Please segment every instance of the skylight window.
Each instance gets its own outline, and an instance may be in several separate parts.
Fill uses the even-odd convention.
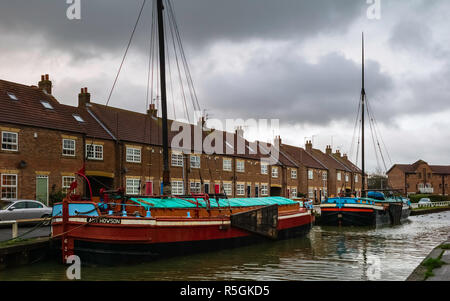
[[[41,99],[41,103],[46,109],[50,109],[52,110],[54,109],[52,105],[47,101],[42,101]]]
[[[231,148],[233,148],[233,144],[232,146],[228,141],[225,141],[226,145]]]
[[[16,95],[10,92],[7,92],[7,94],[12,100],[16,100],[17,102],[18,99]]]
[[[85,122],[83,118],[79,115],[77,114],[73,114],[73,118],[74,117],[76,121],[81,122]]]

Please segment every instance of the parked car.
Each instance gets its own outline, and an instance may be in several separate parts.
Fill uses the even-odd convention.
[[[421,198],[418,203],[420,204],[424,204],[431,203],[431,200],[428,198]]]
[[[50,217],[52,213],[52,208],[45,205],[39,201],[31,200],[16,200],[14,201],[0,201],[0,221],[21,220],[26,219],[30,219],[43,218]]]

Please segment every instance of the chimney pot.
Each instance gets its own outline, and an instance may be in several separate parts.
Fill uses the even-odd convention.
[[[81,88],[81,91],[79,95],[78,107],[85,107],[87,103],[90,103],[90,93],[87,92],[87,88]]]
[[[147,114],[148,114],[154,117],[157,117],[157,110],[155,104],[153,104],[153,103],[149,105],[149,110],[147,110]]]
[[[312,144],[311,140],[308,140],[306,143],[305,148],[307,152],[311,152],[312,150]]]
[[[38,84],[39,89],[41,90],[45,90],[48,94],[52,94],[52,83],[49,79],[49,75],[47,74],[45,75],[41,75],[41,80]]]

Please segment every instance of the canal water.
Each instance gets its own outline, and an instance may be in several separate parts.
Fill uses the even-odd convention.
[[[405,280],[429,252],[436,246],[447,239],[450,233],[450,211],[433,214],[410,217],[408,222],[400,226],[376,228],[347,228],[315,226],[306,237],[276,242],[266,242],[241,248],[170,258],[143,264],[112,267],[95,267],[81,266],[81,279],[87,281],[96,280],[185,281],[212,280],[222,281],[255,280],[264,281],[283,280]],[[0,271],[0,281],[9,280],[66,280],[66,267],[53,260],[34,264],[30,266]]]

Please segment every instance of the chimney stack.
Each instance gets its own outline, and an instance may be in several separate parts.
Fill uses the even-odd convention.
[[[78,107],[85,107],[87,103],[90,103],[90,93],[88,93],[88,88],[84,87],[86,88],[81,88],[81,91],[79,95]]]
[[[326,154],[328,155],[332,155],[332,149],[330,145],[327,145],[326,150]]]
[[[340,159],[341,157],[340,150],[336,150],[335,156],[336,154]]]
[[[312,142],[313,141],[309,140],[307,142],[306,140],[305,148],[307,152],[312,152]]]
[[[149,109],[147,110],[147,114],[148,114],[153,117],[157,117],[157,110],[155,104],[153,104],[153,103],[149,105]]]
[[[344,154],[343,157],[344,160],[348,161],[348,158],[347,154]]]
[[[49,75],[47,74],[45,75],[41,75],[41,80],[38,84],[38,86],[40,90],[44,90],[47,94],[52,94],[52,83],[49,79]]]

